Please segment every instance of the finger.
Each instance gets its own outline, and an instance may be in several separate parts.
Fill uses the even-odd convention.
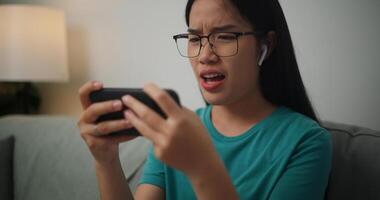
[[[102,83],[101,83],[97,81],[90,81],[86,83],[81,87],[80,88],[78,92],[79,94],[81,104],[83,109],[85,109],[91,105],[91,102],[89,98],[89,94],[93,91],[101,89],[103,87]]]
[[[95,126],[92,135],[99,136],[109,135],[110,134],[114,132],[126,129],[132,128],[133,126],[130,122],[125,119],[120,119],[122,120],[116,120],[101,122],[96,125]]]
[[[97,141],[109,141],[115,143],[119,143],[133,139],[137,137],[138,136],[132,135],[126,135],[128,134],[122,135],[114,135],[116,136],[111,135],[106,137],[99,137],[94,135],[94,132],[96,125],[90,124],[81,124],[80,127],[80,134],[86,143],[90,140]]]
[[[149,126],[158,131],[162,130],[162,129],[165,124],[165,120],[161,116],[146,105],[141,102],[133,97],[134,96],[127,95],[122,98],[123,103],[130,109],[141,119],[149,125]]]
[[[160,88],[156,85],[151,83],[144,85],[144,90],[159,106],[168,117],[177,115],[180,111],[181,108],[178,105],[168,93],[164,90]]]
[[[79,128],[81,137],[86,141],[88,137],[92,137],[94,132],[95,125],[91,124],[86,124],[82,123],[84,124],[80,124]]]
[[[87,123],[91,123],[95,122],[97,118],[101,115],[108,113],[119,111],[123,108],[122,106],[122,102],[119,100],[110,100],[112,101],[108,101],[97,103],[91,104],[83,113],[82,121],[86,122]]]
[[[103,137],[107,140],[111,140],[114,143],[119,143],[131,140],[139,136],[133,135],[123,134],[121,135],[113,136]]]
[[[143,121],[136,116],[131,110],[128,110],[124,112],[125,116],[130,122],[140,133],[142,135],[154,143],[156,143],[159,133],[155,131],[151,128]]]

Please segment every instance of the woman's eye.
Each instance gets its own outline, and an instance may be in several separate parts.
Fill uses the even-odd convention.
[[[228,41],[235,40],[236,36],[235,38],[235,35],[227,34],[222,34],[217,36],[217,40]]]
[[[189,37],[189,42],[194,43],[199,42],[199,38],[197,37]]]

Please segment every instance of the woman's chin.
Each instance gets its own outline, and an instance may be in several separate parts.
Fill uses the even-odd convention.
[[[212,105],[221,105],[225,104],[225,98],[222,97],[218,95],[210,94],[203,94],[203,97],[206,102]]]

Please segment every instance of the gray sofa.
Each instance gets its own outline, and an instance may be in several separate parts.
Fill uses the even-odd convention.
[[[99,196],[95,173],[91,155],[86,145],[79,135],[75,120],[71,118],[51,116],[9,116],[0,118],[0,200],[6,200],[10,199],[21,200],[93,200],[100,199]],[[120,145],[120,156],[125,175],[129,180],[130,185],[133,190],[135,189],[141,167],[144,162],[149,144],[144,138],[138,138],[129,142]]]
[[[380,200],[380,132],[361,127],[329,122],[324,122],[323,125],[332,134],[333,150],[332,171],[331,169],[329,184],[326,193],[326,200]]]
[[[90,200],[99,199],[95,170],[92,163],[92,158],[85,144],[79,136],[75,120],[71,118],[52,116],[9,116],[0,118],[0,200],[12,199],[19,200]],[[334,123],[326,122],[322,124],[332,133],[334,154],[332,171],[329,184],[326,194],[326,199],[330,200],[351,199],[365,200],[380,199],[380,132],[358,127]],[[120,145],[120,156],[124,172],[134,192],[137,181],[141,173],[141,169],[146,157],[149,142],[142,137]]]

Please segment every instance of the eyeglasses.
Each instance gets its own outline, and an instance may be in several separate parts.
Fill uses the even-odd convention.
[[[199,56],[202,47],[205,46],[205,43],[202,43],[202,38],[206,38],[214,54],[220,57],[227,57],[236,55],[238,52],[238,37],[248,35],[253,35],[257,36],[262,35],[262,32],[213,32],[206,36],[202,36],[197,34],[189,33],[174,35],[173,38],[175,40],[177,48],[181,56],[189,58],[193,58]]]

